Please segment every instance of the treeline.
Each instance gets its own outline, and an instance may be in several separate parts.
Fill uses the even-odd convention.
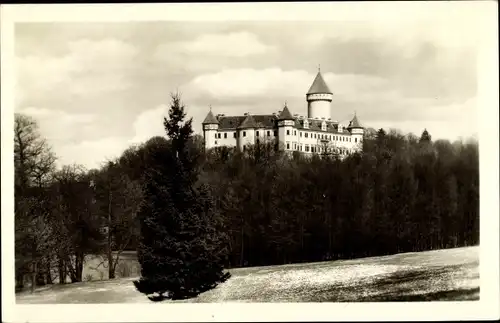
[[[316,155],[309,159],[296,154],[290,158],[275,150],[273,146],[256,146],[247,154],[241,154],[232,149],[223,148],[212,152],[204,164],[205,180],[209,181],[221,213],[225,215],[227,228],[231,238],[230,266],[246,266],[278,264],[371,256],[473,245],[479,243],[479,162],[477,141],[452,143],[442,140],[433,142],[426,130],[419,139],[411,135],[404,136],[395,131],[386,134],[384,130],[366,136],[362,153],[342,159],[334,155]]]
[[[101,264],[108,272],[108,277],[114,278],[117,265],[121,252],[134,247],[138,229],[136,214],[142,198],[141,182],[129,175],[123,165],[127,157],[122,158],[122,163],[115,161],[106,162],[100,169],[87,170],[80,165],[67,165],[57,169],[55,156],[44,138],[40,135],[36,122],[29,116],[16,113],[14,130],[15,202],[15,260],[16,290],[23,290],[26,278],[34,290],[35,286],[55,283],[79,282],[85,279],[82,275],[84,263],[87,255],[102,255],[106,261]]]
[[[226,267],[266,265],[360,257],[472,245],[479,243],[479,168],[478,145],[475,141],[451,143],[443,140],[433,141],[426,131],[419,137],[381,130],[377,132],[368,131],[363,142],[363,152],[343,158],[333,155],[318,155],[308,158],[298,155],[289,156],[278,150],[274,144],[254,146],[243,154],[231,148],[222,148],[204,152],[202,136],[190,136],[188,150],[192,150],[198,174],[198,184],[206,184],[216,209],[223,222],[222,228],[229,237],[229,254]],[[137,215],[151,197],[144,196],[147,173],[151,174],[153,156],[171,141],[164,137],[154,137],[142,145],[131,147],[115,160],[104,163],[100,169],[88,170],[76,165],[55,169],[56,158],[38,131],[35,122],[29,116],[15,115],[15,225],[16,287],[22,290],[26,276],[39,285],[83,281],[82,270],[86,255],[101,254],[105,258],[109,277],[113,278],[121,251],[134,250],[138,247],[140,222]]]

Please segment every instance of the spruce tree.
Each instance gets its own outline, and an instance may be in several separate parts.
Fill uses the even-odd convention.
[[[169,117],[164,119],[165,130],[170,140],[149,152],[144,187],[144,198],[139,215],[141,227],[141,235],[138,248],[138,259],[141,266],[141,278],[134,283],[138,291],[147,295],[151,301],[160,301],[164,299],[182,299],[194,297],[203,292],[216,287],[220,283],[228,279],[230,275],[224,272],[223,265],[227,255],[226,237],[221,228],[221,221],[207,187],[198,184],[197,154],[189,143],[192,138],[192,118],[184,122],[186,115],[178,94],[172,96],[172,102],[169,112]]]

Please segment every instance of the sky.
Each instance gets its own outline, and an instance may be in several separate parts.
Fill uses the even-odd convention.
[[[59,165],[77,163],[89,168],[97,167],[108,158],[119,156],[130,145],[143,142],[155,135],[164,135],[163,118],[167,112],[171,93],[178,91],[182,97],[188,116],[193,118],[195,133],[201,133],[201,123],[212,105],[213,112],[227,115],[268,114],[281,110],[285,102],[293,114],[307,115],[305,95],[315,76],[320,64],[322,73],[333,94],[332,119],[347,123],[355,113],[365,127],[395,129],[419,135],[426,127],[433,137],[453,140],[477,135],[477,68],[478,46],[476,21],[442,15],[439,19],[384,21],[377,20],[297,21],[219,21],[71,22],[16,23],[15,28],[15,62],[16,80],[15,111],[32,116],[38,122],[41,134],[46,138],[57,156]]]

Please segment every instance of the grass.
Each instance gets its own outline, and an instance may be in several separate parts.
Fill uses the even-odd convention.
[[[232,277],[226,282],[196,298],[177,302],[354,302],[405,301],[444,301],[479,300],[479,247],[468,247],[452,249],[348,260],[278,266],[243,268],[230,270]],[[17,303],[34,304],[83,303],[150,303],[146,296],[136,291],[132,282],[138,277],[86,282],[65,285],[55,285],[38,290],[34,293],[24,292],[17,295]]]

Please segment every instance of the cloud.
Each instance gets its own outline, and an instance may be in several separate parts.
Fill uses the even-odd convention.
[[[85,140],[76,144],[67,144],[59,147],[58,152],[59,159],[57,161],[59,165],[80,164],[84,166],[88,169],[95,168],[99,168],[106,160],[118,157],[128,146],[127,141],[120,137],[107,137],[96,140]]]
[[[33,117],[36,121],[43,136],[52,144],[56,146],[63,142],[73,141],[83,135],[88,135],[88,133],[92,131],[92,125],[95,118],[94,114],[78,113],[73,114],[62,110],[53,110],[45,108],[33,107],[29,107],[16,111],[18,112]]]
[[[241,32],[234,32],[223,34],[203,34],[190,41],[185,41],[173,42],[159,45],[155,55],[159,58],[168,57],[170,53],[194,55],[214,56],[235,57],[239,58],[254,55],[266,54],[274,50],[274,47],[262,43],[256,35],[249,32],[243,31]]]
[[[165,131],[163,125],[163,119],[167,114],[168,110],[168,106],[164,105],[161,105],[153,109],[147,110],[139,114],[133,123],[134,135],[129,142],[132,144],[139,144],[144,142],[154,136],[165,136]]]
[[[265,61],[269,62],[269,59],[279,53],[277,46],[263,43],[256,34],[246,31],[236,31],[225,33],[202,33],[195,38],[191,40],[164,42],[158,45],[151,56],[151,64],[160,64],[166,68],[172,73],[196,73],[219,70],[223,68],[234,66],[244,66],[250,63],[253,64],[258,61]]]
[[[479,129],[478,124],[478,114],[477,101],[475,97],[460,103],[456,103],[440,105],[436,104],[432,105],[429,101],[427,106],[414,106],[413,109],[419,109],[418,117],[414,117],[405,115],[403,118],[395,119],[388,116],[377,118],[370,118],[365,125],[376,129],[381,128],[388,129],[392,128],[401,130],[405,132],[412,132],[419,136],[425,127],[430,132],[434,139],[447,139],[454,140],[461,137],[465,138],[478,133]]]
[[[208,95],[215,97],[226,97],[228,98],[241,97],[262,96],[267,94],[296,95],[302,96],[306,93],[309,83],[313,81],[314,75],[308,73],[300,70],[292,71],[284,71],[277,67],[259,70],[249,68],[235,69],[229,69],[214,73],[200,75],[196,77],[186,86],[189,92],[196,93],[201,96]]]
[[[28,98],[35,101],[52,96],[88,96],[105,92],[125,90],[130,87],[133,81],[130,72],[134,65],[134,60],[138,51],[131,45],[122,41],[108,39],[95,41],[80,39],[68,43],[67,52],[60,56],[38,56],[35,51],[32,55],[16,57],[17,72],[18,104],[22,106],[24,101]]]
[[[285,71],[277,67],[259,70],[246,68],[244,69],[229,69],[214,73],[203,74],[196,77],[186,86],[187,92],[196,93],[200,96],[204,97],[208,95],[214,97],[233,99],[239,97],[255,97],[272,96],[281,97],[284,101],[288,97],[299,97],[303,98],[314,80],[315,74],[302,70],[297,70]],[[382,90],[387,91],[389,84],[385,79],[375,76],[356,74],[343,74],[323,73],[324,78],[327,83],[334,94],[350,97],[369,96],[370,94],[378,93]]]

